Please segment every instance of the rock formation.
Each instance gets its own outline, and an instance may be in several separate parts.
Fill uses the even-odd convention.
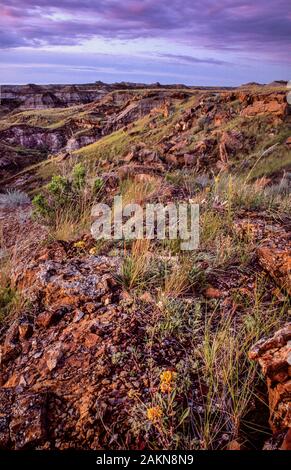
[[[270,416],[269,422],[278,444],[282,450],[291,450],[290,440],[291,432],[291,323],[289,323],[272,337],[266,340],[264,339],[258,342],[252,349],[249,355],[251,359],[259,362],[267,382],[269,398]]]

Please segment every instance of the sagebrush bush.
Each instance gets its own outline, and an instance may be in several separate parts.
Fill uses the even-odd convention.
[[[17,190],[9,190],[5,193],[0,195],[0,206],[8,208],[12,208],[24,205],[30,203],[30,199],[28,195],[25,193],[21,191]]]
[[[93,182],[87,179],[87,173],[85,168],[80,162],[73,167],[71,174],[65,176],[59,175],[54,175],[51,180],[42,193],[35,196],[32,202],[34,207],[34,215],[50,226],[53,237],[66,240],[87,228],[90,218],[91,207],[95,199],[100,197],[103,186],[103,181],[97,179]]]

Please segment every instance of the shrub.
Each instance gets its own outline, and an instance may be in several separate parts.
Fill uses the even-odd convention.
[[[104,186],[104,181],[100,178],[96,178],[93,184],[93,192],[95,195],[99,195],[102,191]]]
[[[47,187],[48,191],[53,195],[60,201],[61,203],[64,198],[66,194],[70,191],[70,183],[67,178],[64,177],[60,175],[54,175],[51,180]]]
[[[44,218],[46,218],[49,216],[50,210],[48,203],[44,196],[42,194],[38,194],[33,198],[32,203],[36,213],[40,216]]]
[[[21,191],[17,190],[9,190],[5,193],[0,195],[0,206],[3,206],[7,208],[12,208],[24,205],[30,203],[30,200],[27,194]]]
[[[79,163],[75,165],[72,172],[73,184],[73,186],[78,190],[82,190],[80,189],[84,188],[86,181],[86,170],[84,166],[80,163]]]
[[[91,205],[95,192],[95,188],[86,181],[86,171],[83,165],[79,163],[73,167],[71,174],[67,176],[54,175],[42,194],[36,195],[33,200],[34,214],[46,223],[51,227],[51,235],[55,238],[65,240],[69,239],[72,235],[78,235],[79,231],[84,230],[89,222]]]
[[[170,272],[166,273],[162,295],[167,298],[177,298],[187,293],[192,286],[191,277],[191,273],[193,266],[193,262],[190,257],[185,256],[181,256],[176,265]]]

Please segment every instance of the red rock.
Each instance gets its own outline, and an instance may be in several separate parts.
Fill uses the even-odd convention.
[[[234,451],[240,451],[241,449],[241,444],[236,440],[234,440],[230,442],[227,447],[227,450]]]
[[[291,414],[291,326],[291,322],[275,334],[272,338],[259,341],[252,349],[249,354],[250,359],[258,361],[266,378],[268,389],[269,397],[270,417],[269,421],[272,429],[275,434],[281,432],[289,430],[287,439],[284,446],[288,446],[290,442]]]
[[[154,303],[155,301],[153,297],[150,292],[145,292],[139,296],[140,300],[146,303]]]
[[[280,450],[291,450],[291,429],[290,427],[286,434],[283,440]]]
[[[20,352],[21,348],[19,342],[19,332],[18,328],[17,321],[14,321],[8,330],[5,339],[3,346],[2,345],[0,353],[1,363],[2,361],[6,362],[16,358]]]
[[[219,299],[223,297],[223,292],[220,290],[212,287],[208,287],[205,292],[205,294],[206,298],[211,299]]]
[[[24,449],[31,445],[35,446],[45,440],[46,436],[45,418],[46,406],[46,395],[29,393],[18,397],[17,402],[14,407],[9,427],[11,440],[14,444],[16,450]]]
[[[291,295],[291,249],[281,249],[274,247],[262,246],[257,251],[260,263],[267,272],[273,277],[280,287],[284,288]]]
[[[30,337],[32,335],[33,329],[31,324],[27,322],[23,323],[22,323],[18,326],[19,334],[20,339],[26,339]]]
[[[54,311],[44,311],[37,316],[36,321],[37,326],[45,328],[49,327],[53,322],[56,317],[56,312]]]
[[[50,371],[54,370],[57,366],[62,356],[62,344],[58,343],[54,345],[54,348],[46,352],[43,359],[46,365],[49,370]]]
[[[265,114],[272,114],[276,116],[283,117],[285,113],[287,108],[287,104],[285,101],[277,99],[275,96],[271,97],[271,96],[264,99],[265,100],[256,101],[252,104],[243,109],[241,113],[242,116],[250,117]]]
[[[171,165],[177,166],[178,164],[178,160],[176,156],[174,155],[167,155],[164,157],[166,162],[167,163]]]
[[[194,155],[190,154],[184,154],[184,165],[188,166],[192,166],[195,163],[196,159]]]
[[[229,158],[230,157],[234,155],[240,150],[243,148],[244,142],[243,136],[240,132],[232,131],[227,131],[222,133],[222,135],[220,139],[219,146],[219,152],[220,158],[223,163],[227,163]]]
[[[89,348],[96,346],[100,341],[100,337],[97,335],[93,333],[90,333],[86,336],[85,341],[85,346]]]
[[[8,449],[11,441],[10,438],[10,431],[9,427],[11,419],[11,415],[14,399],[14,390],[10,388],[6,389],[2,388],[1,390],[0,411],[0,449]]]

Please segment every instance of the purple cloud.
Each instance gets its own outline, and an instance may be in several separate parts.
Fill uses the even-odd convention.
[[[23,63],[21,79],[32,81],[34,76],[43,81],[47,75],[39,76],[40,72],[32,59],[36,50],[48,58],[48,52],[43,50],[41,46],[73,46],[81,44],[90,39],[97,38],[122,40],[122,50],[119,42],[117,55],[111,54],[104,72],[105,78],[117,61],[116,57],[122,56],[131,56],[131,62],[125,63],[123,57],[119,65],[119,72],[114,75],[116,81],[127,69],[129,78],[133,73],[141,80],[146,79],[151,69],[153,81],[162,80],[166,72],[170,81],[204,82],[237,83],[241,81],[267,81],[276,78],[290,79],[291,51],[290,47],[291,29],[291,0],[203,0],[88,0],[0,0],[0,51],[4,57],[14,57],[14,71]],[[2,80],[18,80],[19,72],[7,72],[3,61]],[[145,54],[143,39],[157,40],[157,47]],[[85,72],[85,64],[82,70],[82,81],[87,77],[94,80],[94,63],[90,63],[90,71]],[[55,80],[59,80],[61,63],[55,71]],[[102,64],[98,62],[96,73],[101,74]],[[133,55],[132,40],[137,40],[133,45],[137,47]],[[53,70],[49,63],[46,74]],[[28,68],[26,61],[35,65]],[[64,57],[61,47],[58,54]],[[17,48],[27,48],[19,49],[21,53],[17,55]],[[135,70],[137,61],[141,65]],[[97,45],[95,53],[100,52]],[[76,53],[72,47],[72,55]]]
[[[170,38],[179,42],[185,41],[193,47],[202,47],[220,50],[257,50],[273,56],[278,53],[287,59],[290,55],[291,7],[290,0],[259,0],[255,2],[248,0],[205,0],[204,2],[192,0],[138,0],[128,0],[124,2],[117,0],[84,0],[80,2],[76,0],[5,0],[5,6],[2,7],[3,13],[0,21],[3,38],[0,43],[0,47],[10,47],[23,46],[24,43],[36,47],[41,44],[76,44],[95,36],[127,39],[151,37]]]
[[[200,64],[215,65],[230,65],[230,63],[226,61],[216,59],[212,58],[203,58],[203,59],[187,55],[177,54],[173,54],[165,53],[163,54],[159,54],[158,56],[162,58],[168,59],[175,62],[180,63]]]

